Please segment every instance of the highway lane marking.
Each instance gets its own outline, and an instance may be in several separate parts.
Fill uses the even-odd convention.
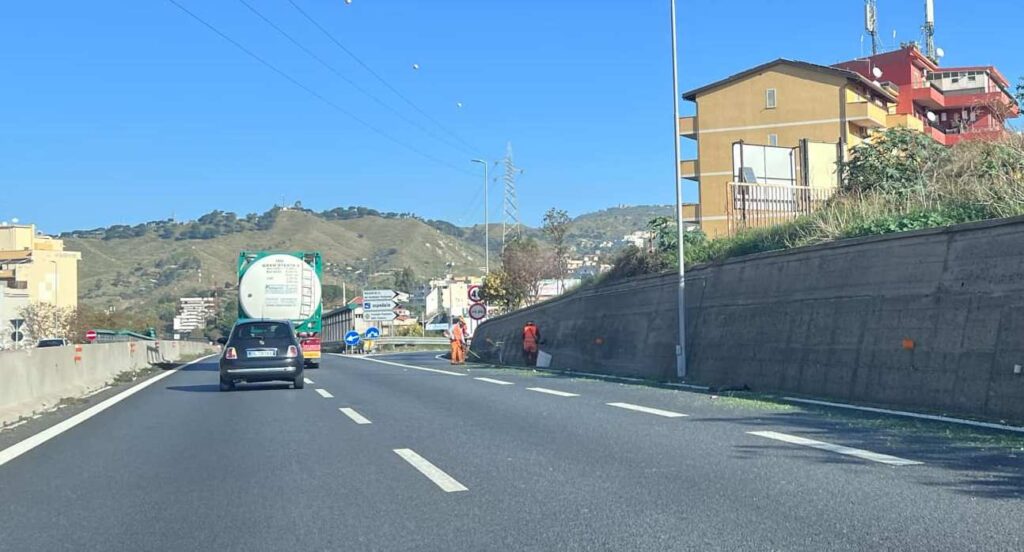
[[[896,410],[868,407],[825,401],[798,398],[794,397],[781,397],[786,401],[862,411],[936,421],[941,422],[959,424],[1020,433],[1024,433],[1024,427],[987,422],[981,422],[951,417],[916,413]]]
[[[885,464],[898,466],[911,465],[921,465],[921,462],[844,446],[772,431],[753,431],[747,433],[753,435],[785,442],[856,457]]]
[[[491,378],[481,377],[476,377],[473,379],[480,381],[500,385],[514,385],[514,383]]]
[[[372,423],[371,421],[360,414],[351,408],[343,407],[338,410],[347,416],[357,424],[363,425]]]
[[[317,387],[316,392],[326,399],[333,398],[333,395],[324,389],[318,388]]]
[[[388,361],[366,357],[362,357],[361,360],[375,362],[395,366],[429,372],[455,376],[467,376],[467,374],[431,368],[417,366]]]
[[[217,355],[207,355],[178,367],[161,373],[119,393],[77,414],[23,440],[5,449],[0,452],[0,466],[41,445],[65,432],[149,386],[175,373],[183,368],[210,358]]]
[[[311,385],[315,383],[314,381],[307,378],[303,378],[305,384]]]
[[[561,391],[538,387],[531,387],[526,389],[533,391],[563,397],[576,397],[580,395],[571,393]]]
[[[453,492],[466,491],[469,489],[446,473],[422,457],[411,449],[395,449],[393,451],[439,487],[446,492]]]
[[[624,409],[645,413],[671,418],[686,417],[689,415],[665,410],[618,402],[614,402],[612,403],[606,403],[607,405]]]

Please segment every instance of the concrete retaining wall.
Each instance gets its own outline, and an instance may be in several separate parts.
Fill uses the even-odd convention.
[[[1024,422],[1024,375],[1014,373],[1016,365],[1024,365],[1024,217],[885,236],[858,239],[776,253],[761,254],[698,267],[687,274],[687,303],[689,382],[806,395],[847,401]],[[489,361],[521,362],[519,331],[526,319],[536,320],[546,341],[542,349],[554,355],[552,368],[673,380],[676,316],[675,275],[659,275],[587,290],[489,321],[476,330],[472,352]]]
[[[212,353],[213,348],[203,343],[172,341],[141,342],[131,342],[96,344],[0,352],[0,424],[6,424],[37,411],[53,407],[63,398],[78,397],[107,384],[120,372],[139,370],[154,365],[176,362],[183,357]]]

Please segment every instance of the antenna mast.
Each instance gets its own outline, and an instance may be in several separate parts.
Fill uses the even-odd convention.
[[[503,179],[504,183],[503,220],[502,244],[503,250],[506,243],[516,238],[520,237],[521,233],[518,206],[515,187],[515,175],[523,171],[514,165],[512,146],[509,141],[504,161],[505,171]]]
[[[871,38],[872,55],[876,55],[879,53],[880,45],[877,29],[877,0],[865,0],[865,29]]]
[[[938,63],[937,51],[934,42],[935,23],[934,14],[934,0],[925,0],[925,23],[922,28],[924,35],[924,40],[926,48],[926,56],[934,62]]]

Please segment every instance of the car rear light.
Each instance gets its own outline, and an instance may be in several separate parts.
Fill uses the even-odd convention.
[[[294,345],[290,345],[287,350],[287,352],[286,356],[290,358],[297,357],[298,355],[298,349]]]
[[[225,354],[225,358],[231,360],[233,360],[237,359],[237,353],[235,348],[233,347],[228,347],[226,350]]]

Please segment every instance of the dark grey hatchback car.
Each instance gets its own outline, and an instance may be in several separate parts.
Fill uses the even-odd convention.
[[[300,344],[289,321],[266,320],[239,320],[234,326],[228,339],[219,340],[224,347],[219,365],[220,371],[220,391],[232,390],[237,382],[255,382],[284,381],[291,382],[296,390],[304,388],[303,369],[304,363]]]

